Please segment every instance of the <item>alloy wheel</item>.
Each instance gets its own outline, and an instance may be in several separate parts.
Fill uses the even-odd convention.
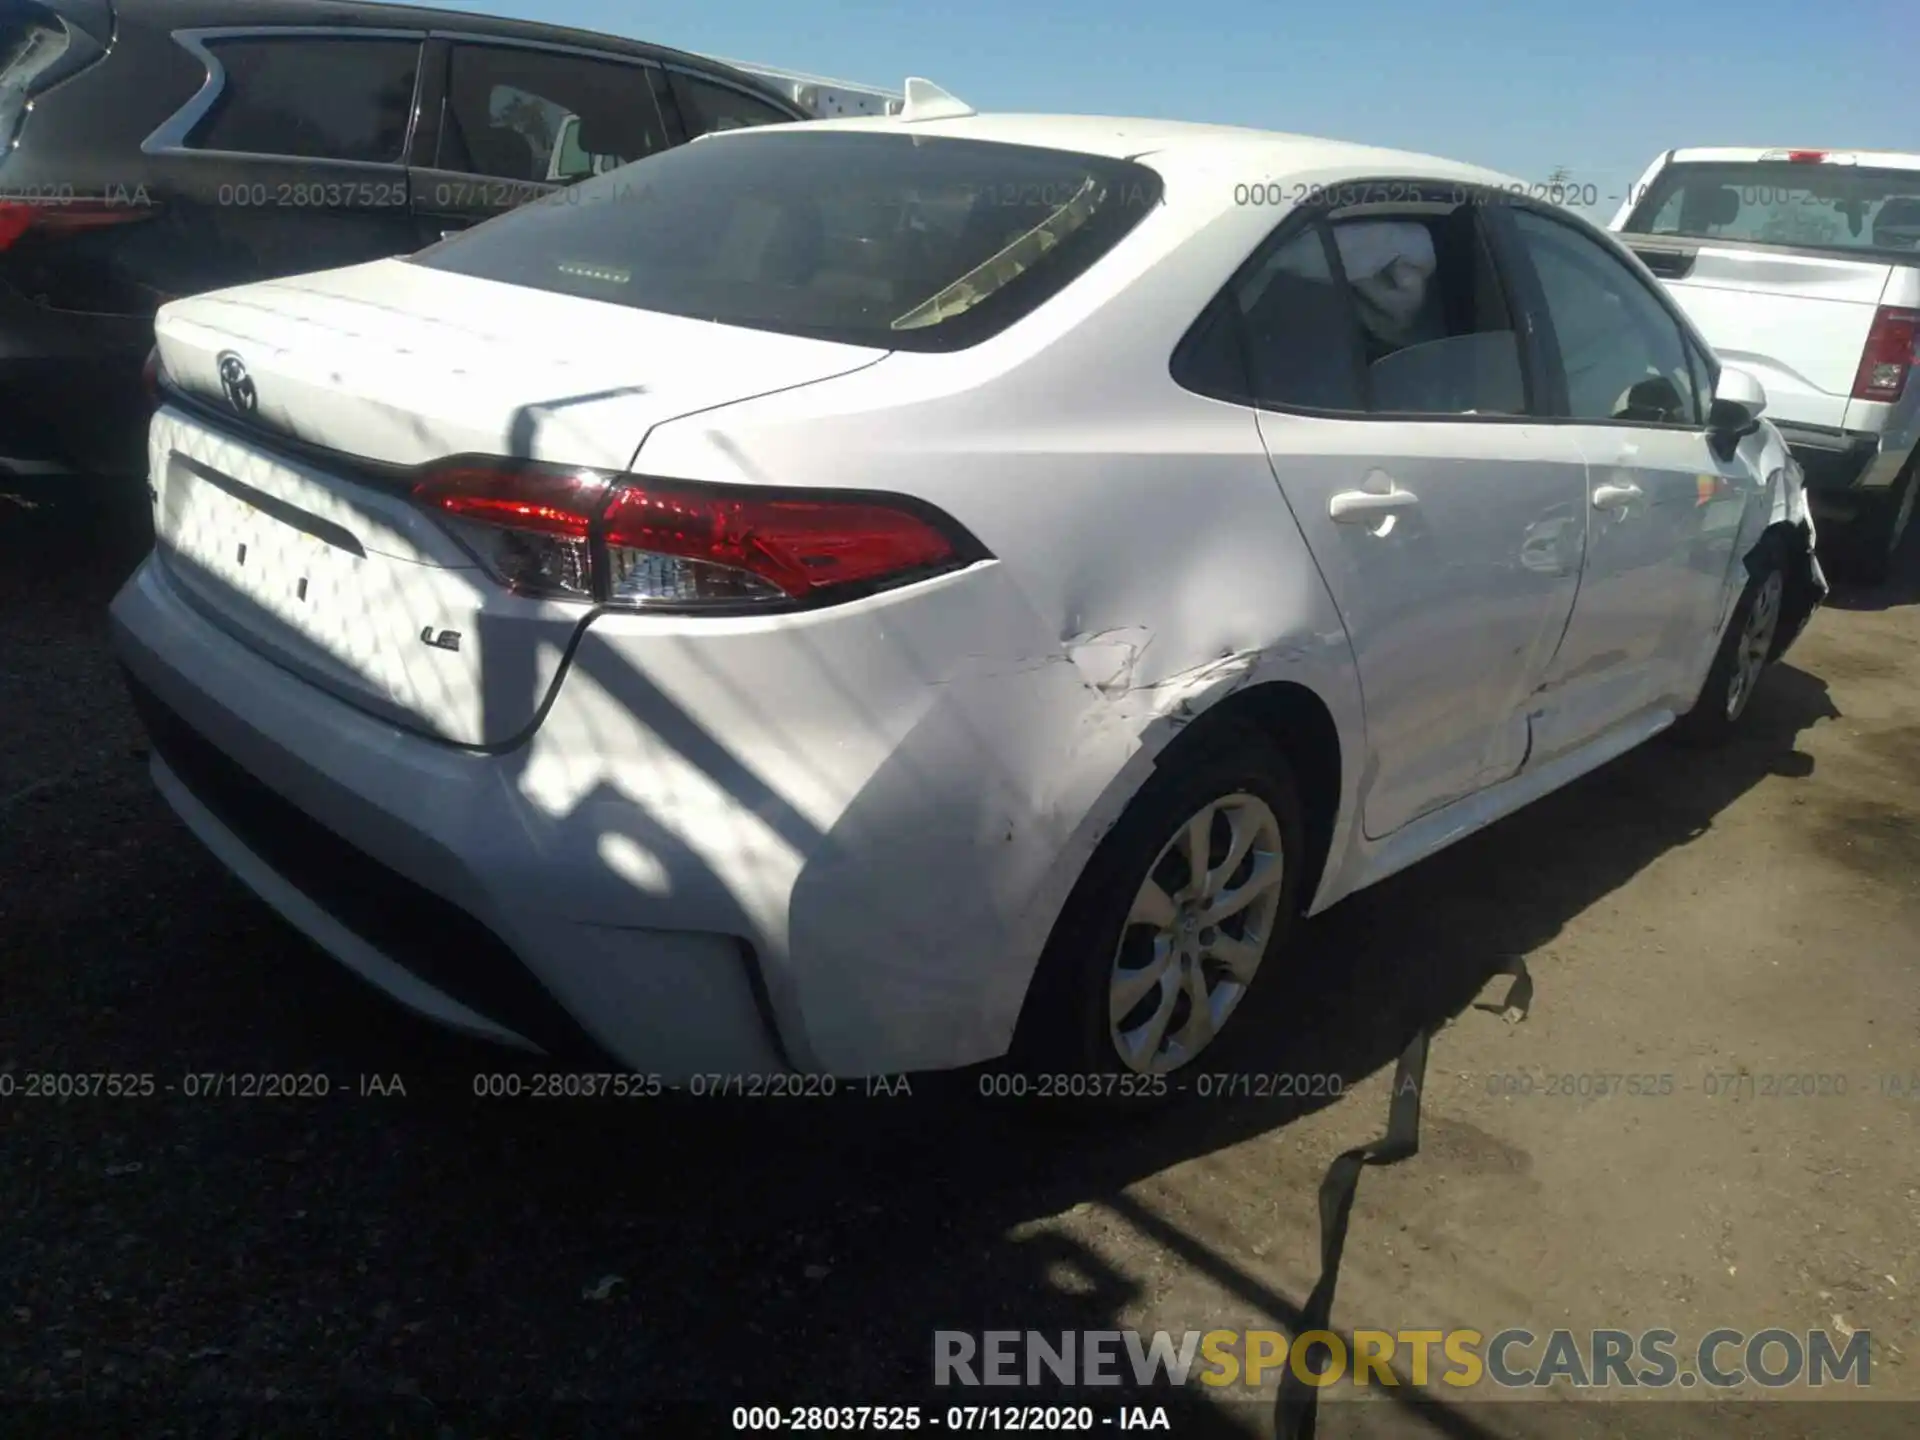
[[[1189,1063],[1212,1042],[1245,995],[1263,959],[1279,915],[1286,861],[1280,823],[1272,810],[1261,798],[1245,792],[1219,797],[1195,812],[1163,845],[1134,898],[1110,971],[1109,1034],[1122,1063],[1139,1074],[1163,1074]]]
[[[1771,569],[1763,578],[1749,608],[1737,640],[1726,700],[1726,712],[1729,720],[1736,720],[1743,712],[1770,657],[1780,618],[1784,584],[1781,570]]]

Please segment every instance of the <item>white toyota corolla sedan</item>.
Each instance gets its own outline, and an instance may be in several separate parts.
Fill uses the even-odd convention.
[[[151,478],[158,543],[113,605],[117,643],[153,741],[153,778],[190,830],[293,925],[402,1004],[467,1032],[675,1079],[719,1073],[850,1077],[956,1067],[1004,1056],[1033,1072],[1160,1078],[1207,1053],[1255,982],[1289,966],[1289,927],[1674,726],[1702,741],[1724,736],[1825,593],[1798,479],[1753,378],[1723,366],[1645,268],[1601,230],[1476,167],[1296,136],[1145,120],[976,115],[955,103],[918,114],[733,131],[640,161],[408,256],[174,301],[159,313]]]

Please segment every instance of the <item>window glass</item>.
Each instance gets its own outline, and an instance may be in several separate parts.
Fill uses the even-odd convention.
[[[1472,206],[1462,205],[1444,215],[1347,219],[1335,223],[1333,233],[1360,327],[1370,407],[1374,413],[1492,415],[1526,413],[1527,399],[1518,339],[1496,271]]]
[[[1570,415],[1576,419],[1683,425],[1700,424],[1701,417],[1692,364],[1683,335],[1675,320],[1637,275],[1596,241],[1553,219],[1525,209],[1515,211],[1515,223],[1540,280],[1568,390]]]
[[[1701,239],[1720,239],[1855,252],[1877,252],[1909,261],[1920,248],[1920,172],[1845,165],[1781,162],[1690,162],[1670,165],[1657,176],[1623,228],[1631,232]]]
[[[1689,342],[1686,347],[1689,363],[1689,372],[1692,384],[1693,411],[1696,423],[1704,423],[1711,405],[1714,386],[1714,370],[1710,359],[1695,345]]]
[[[218,103],[190,141],[194,148],[297,157],[388,163],[402,162],[413,106],[420,45],[415,41],[316,37],[210,41],[209,48],[227,75]]]
[[[1252,388],[1242,347],[1242,330],[1239,313],[1225,293],[1214,300],[1177,347],[1170,366],[1172,378],[1180,386],[1200,394],[1244,404],[1252,401]]]
[[[728,87],[707,82],[676,71],[669,74],[689,139],[711,132],[778,123],[791,123],[792,117],[765,102]]]
[[[1528,408],[1519,343],[1490,255],[1471,210],[1461,207],[1444,216],[1348,218],[1314,225],[1272,248],[1232,284],[1182,346],[1175,377],[1190,388],[1233,399],[1232,376],[1246,375],[1240,391],[1254,403],[1293,408],[1390,414],[1521,414]],[[1330,242],[1339,256],[1338,272],[1327,254]]]
[[[1320,227],[1313,227],[1275,249],[1233,287],[1233,301],[1240,318],[1252,396],[1255,402],[1290,407],[1352,411],[1363,410],[1354,316],[1333,274]]]
[[[514,47],[461,44],[453,48],[437,167],[521,182],[566,184],[612,169],[668,148],[645,67]]]
[[[537,203],[446,240],[415,257],[417,264],[636,308],[890,349],[946,350],[981,341],[1042,303],[1117,244],[1159,202],[1160,184],[1153,171],[1126,161],[1019,145],[908,134],[793,129],[723,136],[674,148],[565,192],[569,203]]]
[[[72,41],[64,23],[56,17],[27,8],[23,14],[16,5],[13,13],[0,13],[0,153],[12,139],[27,100],[69,50]]]

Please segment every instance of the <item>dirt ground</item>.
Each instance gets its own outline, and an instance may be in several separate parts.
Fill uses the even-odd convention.
[[[1075,1129],[942,1094],[729,1103],[670,1098],[606,1103],[475,1099],[473,1074],[538,1068],[412,1021],[307,946],[207,857],[154,794],[105,638],[104,605],[143,541],[105,511],[0,514],[0,1094],[0,1260],[0,1430],[63,1430],[136,1402],[180,1418],[177,1433],[262,1433],[344,1398],[366,1421],[442,1435],[519,1432],[538,1406],[550,1427],[718,1434],[739,1403],[883,1403],[926,1392],[935,1330],[1286,1329],[1318,1274],[1314,1189],[1333,1155],[1380,1132],[1399,1044],[1421,1023],[1452,1016],[1433,1042],[1420,1154],[1363,1176],[1335,1313],[1337,1329],[1672,1328],[1686,1345],[1712,1328],[1871,1331],[1871,1397],[1920,1401],[1920,558],[1876,594],[1840,591],[1758,696],[1743,740],[1704,759],[1659,742],[1305,926],[1293,969],[1244,1020],[1249,1069],[1341,1076],[1343,1100],[1213,1099]],[[1757,1402],[1737,1427],[1689,1388],[1595,1412],[1562,1387],[1507,1401],[1431,1386],[1435,1408],[1329,1393],[1322,1436],[1608,1434],[1657,1405],[1662,1433],[1920,1433],[1920,1407]],[[185,1075],[252,1071],[325,1073],[327,1099],[186,1098]],[[151,1098],[25,1099],[23,1078],[48,1071],[156,1076]],[[1271,1434],[1270,1402],[1214,1396],[1175,1413],[1175,1433]],[[1519,1024],[1498,1014],[1506,957],[1525,956],[1536,992]],[[1652,1077],[1630,1093],[1594,1096],[1594,1077]]]

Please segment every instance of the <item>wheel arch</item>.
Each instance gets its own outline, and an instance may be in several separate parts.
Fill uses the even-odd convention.
[[[1748,577],[1757,577],[1768,556],[1775,557],[1784,571],[1786,586],[1780,623],[1768,659],[1778,660],[1800,635],[1825,597],[1825,586],[1815,567],[1815,546],[1809,526],[1803,521],[1780,517],[1768,525],[1743,557],[1743,567]]]
[[[1235,689],[1188,723],[1155,761],[1158,767],[1236,728],[1251,730],[1276,741],[1289,762],[1303,811],[1307,852],[1299,893],[1303,907],[1310,907],[1318,893],[1332,852],[1343,791],[1343,749],[1337,722],[1327,702],[1310,687],[1295,680],[1274,679]]]
[[[1060,901],[1049,907],[1035,971],[1029,976],[1009,1042],[1009,1055],[1019,1055],[1035,1044],[1041,1015],[1059,996],[1059,971],[1049,972],[1043,953],[1056,944],[1058,927],[1072,912],[1073,895],[1098,874],[1097,861],[1113,830],[1139,799],[1150,779],[1205,755],[1208,748],[1233,746],[1237,735],[1273,742],[1286,759],[1300,807],[1304,848],[1295,894],[1295,920],[1312,914],[1339,841],[1344,815],[1345,757],[1354,745],[1342,742],[1338,693],[1331,702],[1311,685],[1294,678],[1267,678],[1230,685],[1195,713],[1183,705],[1161,713],[1141,733],[1136,761],[1115,781],[1083,841],[1058,877]]]

